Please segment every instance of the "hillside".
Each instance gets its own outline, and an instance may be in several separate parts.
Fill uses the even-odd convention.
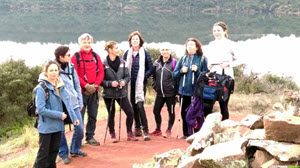
[[[178,0],[151,0],[147,1],[139,0],[105,0],[101,1],[95,0],[87,0],[83,1],[79,0],[46,0],[42,1],[38,0],[0,0],[0,9],[5,10],[39,10],[64,9],[72,10],[76,9],[82,11],[90,9],[97,10],[106,10],[129,11],[143,10],[159,12],[188,12],[215,13],[248,13],[246,14],[260,13],[293,14],[300,15],[300,1],[294,0],[243,0],[239,1],[225,0],[188,0],[184,1]]]

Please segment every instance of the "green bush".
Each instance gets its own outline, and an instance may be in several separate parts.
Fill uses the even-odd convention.
[[[251,72],[250,75],[244,75],[243,71],[245,66],[244,65],[240,65],[240,66],[234,68],[235,78],[235,91],[247,94],[254,93],[252,94],[261,93],[265,93],[270,94],[270,93],[274,94],[279,93],[286,89],[297,90],[299,90],[299,88],[295,82],[293,81],[291,77],[281,77],[271,74],[266,74],[259,78],[257,73]]]
[[[25,65],[24,60],[15,61],[10,60],[0,65],[0,83],[1,87],[0,94],[0,137],[9,136],[15,132],[18,132],[23,125],[31,121],[33,119],[28,119],[26,109],[28,103],[32,97],[32,90],[37,83],[38,76],[41,71],[41,67],[36,67],[30,68]]]

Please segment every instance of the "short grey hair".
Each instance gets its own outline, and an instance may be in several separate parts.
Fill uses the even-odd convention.
[[[90,38],[93,42],[93,37],[89,34],[87,33],[85,33],[81,35],[78,39],[78,42],[80,45],[81,41],[81,40],[85,39],[89,40]]]

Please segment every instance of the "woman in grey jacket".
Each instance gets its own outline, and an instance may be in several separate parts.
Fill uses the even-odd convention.
[[[60,64],[60,76],[65,84],[66,90],[68,93],[68,98],[69,96],[71,106],[74,110],[76,116],[81,124],[77,126],[74,126],[74,131],[70,147],[70,153],[72,157],[80,156],[81,157],[85,157],[87,154],[84,152],[80,151],[81,145],[82,145],[83,133],[84,127],[82,119],[81,112],[80,112],[83,107],[83,104],[80,84],[79,81],[78,76],[75,69],[73,64],[68,62],[70,62],[70,51],[69,47],[65,46],[60,46],[54,51],[55,56],[55,60]],[[71,161],[68,157],[69,151],[67,141],[65,136],[65,132],[62,132],[61,141],[58,155],[62,160],[62,164],[67,164]]]
[[[59,148],[60,141],[61,137],[61,132],[64,131],[64,121],[67,117],[66,111],[68,112],[72,121],[74,122],[74,125],[79,125],[80,123],[74,112],[73,108],[70,105],[67,91],[59,75],[59,65],[54,61],[50,61],[45,64],[44,71],[40,76],[39,81],[44,83],[48,90],[47,95],[41,85],[37,86],[34,91],[35,95],[35,99],[37,112],[39,116],[38,126],[39,138],[39,148],[35,162],[33,168],[56,167],[56,159]]]
[[[125,61],[118,56],[119,50],[116,42],[110,41],[105,44],[105,48],[108,53],[108,55],[103,62],[104,68],[104,78],[101,84],[103,88],[103,96],[108,112],[108,124],[109,130],[111,137],[111,141],[114,143],[118,142],[116,136],[114,127],[115,107],[115,101],[117,101],[120,106],[124,111],[127,116],[126,120],[127,136],[127,141],[137,141],[138,139],[134,136],[132,132],[133,116],[133,110],[127,97],[126,86],[130,79],[128,69],[126,66]]]

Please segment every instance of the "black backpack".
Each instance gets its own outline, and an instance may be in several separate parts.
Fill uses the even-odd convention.
[[[36,117],[36,121],[34,125],[35,128],[37,128],[38,124],[38,113],[37,115],[35,100],[36,96],[34,94],[34,98],[28,103],[27,108],[28,116],[32,117]],[[47,87],[44,82],[40,82],[35,88],[34,91],[36,88],[36,87],[40,85],[44,89],[46,96],[46,100],[48,100],[49,96],[49,91]]]

